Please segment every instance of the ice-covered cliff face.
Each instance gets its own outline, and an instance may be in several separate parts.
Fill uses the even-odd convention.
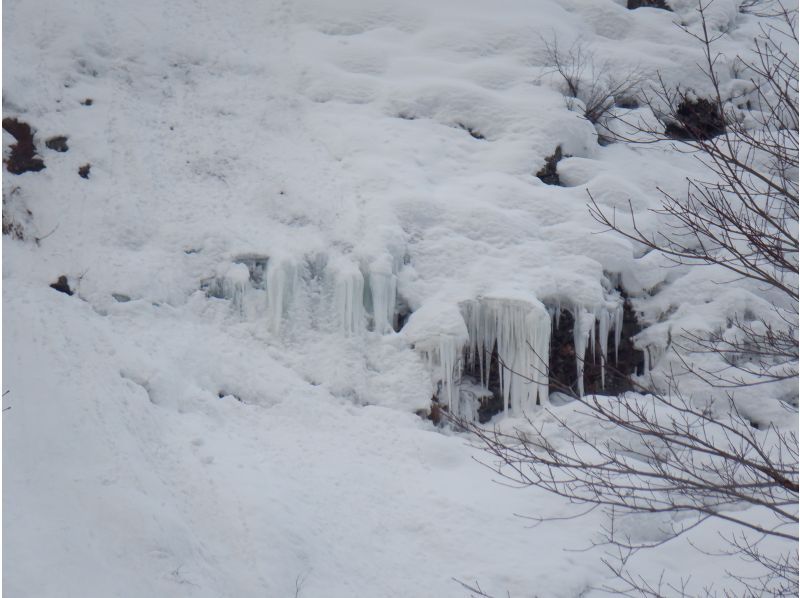
[[[511,0],[502,4],[473,0],[304,0],[156,1],[88,0],[78,5],[37,0],[4,3],[4,115],[30,124],[44,170],[4,175],[4,319],[14,333],[6,336],[4,383],[14,420],[6,419],[7,482],[11,585],[35,595],[112,594],[122,584],[129,595],[290,595],[298,578],[310,569],[309,596],[392,595],[463,595],[449,578],[494,575],[494,594],[579,595],[603,575],[598,569],[577,576],[571,563],[552,562],[548,540],[533,568],[523,537],[500,513],[521,512],[524,501],[490,489],[476,499],[476,472],[459,440],[431,433],[411,412],[428,408],[433,395],[459,415],[474,418],[490,384],[510,416],[536,410],[549,399],[542,366],[557,331],[579,392],[581,361],[610,362],[620,339],[621,287],[647,327],[638,340],[657,374],[673,329],[723,327],[732,312],[764,309],[770,300],[740,282],[721,293],[719,271],[677,268],[600,229],[586,210],[587,189],[602,208],[620,213],[632,205],[642,231],[654,232],[666,224],[651,212],[663,191],[680,194],[698,165],[668,146],[599,145],[596,129],[566,104],[543,42],[557,39],[565,49],[579,40],[614,72],[661,73],[665,81],[707,91],[696,65],[701,53],[672,21],[698,26],[691,0],[675,0],[675,12],[626,9],[622,0]],[[710,9],[721,52],[733,57],[757,25],[730,0],[716,0]],[[562,187],[546,185],[534,175],[559,145],[566,156],[557,166]],[[387,526],[399,545],[365,557],[363,548]],[[68,298],[48,287],[63,274],[76,293]],[[574,329],[556,331],[559,310],[570,312]],[[722,71],[722,88],[736,89],[738,73]],[[68,151],[49,148],[47,139],[66,135]],[[493,354],[517,374],[492,372]],[[448,566],[429,567],[432,544]],[[481,538],[483,527],[503,530],[496,541]],[[522,576],[514,582],[498,573],[508,567]],[[325,501],[308,497],[312,478]],[[111,550],[122,536],[131,552]],[[479,522],[454,531],[452,520]],[[4,157],[15,139],[4,132]],[[425,512],[424,522],[398,514]]]

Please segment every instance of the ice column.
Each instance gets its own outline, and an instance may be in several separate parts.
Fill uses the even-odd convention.
[[[284,315],[292,301],[295,293],[297,282],[297,270],[294,264],[287,260],[271,259],[268,264],[267,273],[268,316],[270,329],[275,334],[280,333]]]
[[[575,320],[573,333],[576,361],[578,390],[579,396],[584,396],[584,367],[589,340],[593,337],[595,318],[594,314],[577,306],[573,308],[574,322]]]
[[[369,275],[369,282],[372,299],[374,326],[375,331],[381,334],[393,331],[393,323],[397,289],[397,278],[393,271],[391,258],[387,255],[377,260],[371,265]]]
[[[355,335],[363,331],[364,319],[364,307],[363,303],[364,287],[364,278],[359,268],[350,261],[341,260],[329,265],[333,271],[334,283],[334,294],[333,301],[339,327],[346,335]]]

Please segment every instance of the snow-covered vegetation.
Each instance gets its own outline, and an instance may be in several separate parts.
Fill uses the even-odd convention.
[[[607,565],[604,539],[608,514],[584,509],[534,484],[520,490],[497,484],[467,432],[439,421],[443,411],[491,437],[541,441],[538,448],[570,446],[564,422],[591,444],[628,442],[635,455],[640,439],[590,416],[565,395],[610,395],[646,388],[670,397],[678,371],[715,372],[729,364],[721,351],[688,351],[680,339],[734,339],[750,328],[798,312],[791,294],[720,265],[681,261],[597,221],[634,213],[637,234],[656,239],[684,224],[679,214],[658,212],[666,197],[686,197],[688,180],[707,181],[709,167],[649,130],[676,131],[663,90],[677,90],[692,101],[716,96],[752,130],[759,130],[759,90],[737,56],[750,58],[767,19],[742,0],[714,0],[700,16],[696,0],[667,0],[668,8],[629,8],[624,0],[459,1],[319,0],[152,1],[88,0],[78,5],[13,0],[4,9],[3,323],[4,331],[4,590],[18,596],[465,596],[464,582],[496,596],[594,596],[626,579]],[[761,575],[759,564],[715,556],[739,520],[764,522],[763,506],[723,502],[717,507],[746,511],[732,520],[709,520],[666,542],[686,513],[669,511],[622,522],[626,539],[655,547],[626,556],[625,566],[647,585],[669,570],[667,595],[686,582],[689,594],[738,586],[735,578]],[[777,375],[775,384],[746,386],[736,397],[736,407],[755,434],[793,435],[797,426],[797,378]],[[680,391],[701,397],[704,413],[723,418],[728,390],[687,374]],[[713,37],[715,79],[704,72],[703,28]],[[767,538],[759,550],[782,555],[785,539]],[[661,417],[660,407],[643,395],[633,401]],[[797,247],[783,249],[796,270]],[[519,515],[545,521],[533,529]],[[596,404],[617,406],[611,395]]]

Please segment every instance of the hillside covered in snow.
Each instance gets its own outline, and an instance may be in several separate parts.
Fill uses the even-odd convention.
[[[581,509],[538,488],[515,489],[495,483],[468,435],[430,420],[440,408],[474,422],[511,428],[526,416],[548,426],[572,409],[547,371],[580,394],[615,395],[632,389],[624,378],[661,381],[680,362],[668,349],[677,332],[722,330],[742,313],[766,314],[780,298],[722,268],[680,266],[602,227],[588,210],[589,196],[607,213],[634,211],[640,230],[656,234],[671,222],[655,212],[664,194],[685,194],[688,178],[705,176],[701,164],[669,143],[613,143],[584,115],[581,101],[565,101],[564,79],[553,69],[554,47],[586,53],[584,77],[635,82],[607,110],[657,123],[658,119],[636,95],[658,79],[705,96],[712,91],[700,68],[703,49],[687,32],[701,27],[694,0],[667,0],[672,9],[628,8],[624,0],[393,1],[387,0],[172,0],[55,2],[10,0],[4,6],[3,373],[4,590],[8,596],[457,597],[469,594],[456,580],[475,583],[494,596],[599,596],[614,579],[593,542],[604,521],[600,512],[571,520]],[[639,572],[656,580],[665,568],[699,588],[725,585],[731,563],[711,556],[724,523],[710,523],[634,558]],[[706,12],[722,62],[722,93],[745,102],[747,82],[735,67],[735,55],[746,52],[761,23],[736,0],[715,0]],[[757,425],[797,424],[779,404],[796,402],[796,380],[788,380],[766,396],[758,390],[744,391],[739,408]],[[629,532],[657,543],[663,517]],[[30,126],[31,161],[13,173],[26,129]],[[534,526],[526,518],[566,518]]]

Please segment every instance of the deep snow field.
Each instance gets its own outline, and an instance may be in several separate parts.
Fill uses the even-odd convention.
[[[497,484],[466,436],[420,418],[438,384],[458,402],[458,387],[446,374],[465,345],[479,343],[463,310],[492,310],[513,333],[507,347],[522,368],[532,359],[518,347],[545,341],[553,306],[564,306],[599,324],[611,347],[624,286],[645,328],[635,342],[650,352],[654,377],[671,366],[664,349],[672,329],[712,330],[743,309],[764,313],[772,298],[720,271],[673,267],[612,234],[602,234],[587,210],[588,192],[607,210],[633,205],[643,229],[656,230],[665,223],[645,210],[658,205],[660,188],[679,195],[699,166],[667,146],[599,145],[595,127],[567,107],[545,52],[545,41],[583,42],[616,73],[639,72],[703,91],[699,48],[673,22],[698,26],[692,0],[672,0],[675,12],[646,8],[628,11],[623,0],[255,0],[85,1],[6,0],[3,15],[3,113],[31,124],[46,170],[3,176],[4,207],[25,229],[27,240],[3,239],[3,406],[4,591],[6,596],[457,597],[469,595],[455,577],[501,597],[594,596],[613,581],[600,548],[587,550],[604,522],[600,514],[533,525],[529,517],[567,517],[582,509],[537,489],[515,489]],[[725,585],[729,561],[693,549],[715,550],[720,525],[709,522],[685,536],[634,557],[631,564],[644,576],[692,577],[692,588]],[[709,16],[730,59],[755,35],[756,19],[739,13],[737,0],[716,0]],[[510,387],[505,426],[522,410],[546,423],[549,416],[526,387]],[[569,156],[558,165],[564,187],[547,186],[533,175],[559,144]],[[636,537],[658,539],[658,521],[636,523]],[[44,140],[68,135],[68,152],[47,150]],[[75,296],[48,288],[66,274]],[[391,328],[398,310],[412,315],[399,333]],[[781,412],[761,403],[762,418]],[[78,176],[78,167],[89,163],[89,179]],[[5,152],[14,140],[4,131]],[[722,83],[734,89],[733,72]]]

